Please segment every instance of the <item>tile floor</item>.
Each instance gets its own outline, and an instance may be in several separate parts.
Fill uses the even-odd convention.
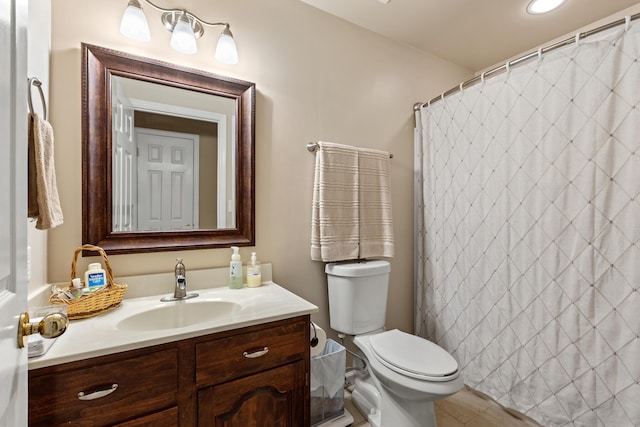
[[[539,427],[539,424],[523,415],[508,412],[491,399],[466,387],[461,391],[445,399],[435,402],[436,416],[438,427]],[[356,409],[351,401],[349,393],[345,391],[345,406],[355,419],[351,427],[371,427],[364,416]]]

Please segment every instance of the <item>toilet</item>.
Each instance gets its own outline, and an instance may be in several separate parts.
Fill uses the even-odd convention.
[[[328,263],[325,269],[328,279],[329,310],[331,328],[341,334],[353,336],[353,341],[360,351],[360,361],[354,360],[354,364],[362,368],[355,369],[355,384],[352,393],[352,401],[367,418],[372,427],[436,427],[436,422],[433,402],[460,391],[464,384],[455,359],[441,347],[425,339],[397,330],[384,330],[390,263],[383,260],[346,263]]]

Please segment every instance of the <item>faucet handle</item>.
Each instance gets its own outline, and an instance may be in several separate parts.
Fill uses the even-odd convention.
[[[181,276],[186,276],[186,268],[182,261],[183,261],[183,258],[176,258],[177,262],[176,266],[175,267],[175,275],[176,277]]]

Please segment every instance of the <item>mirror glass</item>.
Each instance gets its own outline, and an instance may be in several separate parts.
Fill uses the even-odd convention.
[[[235,226],[234,198],[236,101],[233,99],[114,75],[111,79],[112,129],[112,174],[113,232],[185,230],[227,228]]]
[[[101,246],[108,253],[123,253],[254,245],[254,158],[255,84],[90,45],[83,44],[83,242]]]

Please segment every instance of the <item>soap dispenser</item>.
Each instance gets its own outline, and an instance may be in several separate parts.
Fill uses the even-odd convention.
[[[241,257],[239,253],[239,248],[235,246],[232,246],[233,253],[231,257],[230,268],[229,288],[234,289],[239,289],[243,288],[243,281],[242,264]]]
[[[261,267],[260,263],[257,259],[256,252],[252,252],[251,257],[250,263],[247,267],[247,287],[259,287],[261,284]]]

